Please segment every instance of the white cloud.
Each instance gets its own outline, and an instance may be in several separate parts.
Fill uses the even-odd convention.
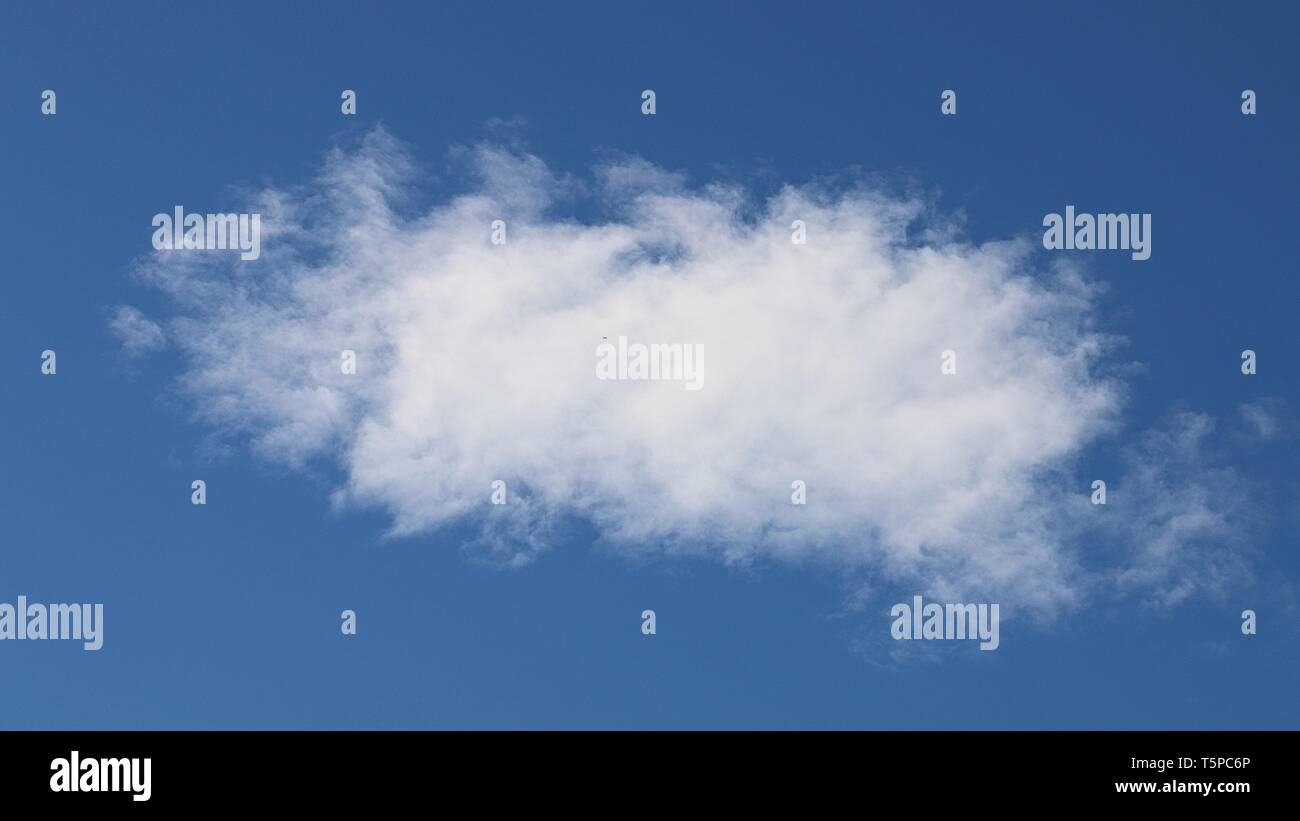
[[[414,211],[405,189],[419,173],[397,142],[380,129],[356,153],[334,152],[319,179],[298,190],[263,193],[263,258],[248,264],[204,254],[156,254],[139,271],[175,298],[177,339],[190,363],[181,379],[205,422],[248,438],[261,456],[298,466],[315,459],[337,460],[345,475],[337,501],[387,509],[395,535],[425,533],[459,520],[480,523],[491,554],[517,564],[546,547],[553,525],[571,514],[593,521],[609,544],[625,549],[715,555],[727,561],[818,559],[942,596],[983,594],[1043,612],[1076,602],[1087,583],[1072,543],[1079,478],[1068,474],[1072,460],[1093,438],[1116,427],[1121,390],[1098,370],[1108,339],[1094,330],[1094,290],[1066,267],[1036,271],[1032,242],[963,243],[919,221],[925,204],[865,188],[787,187],[760,205],[732,186],[689,187],[683,178],[633,158],[604,164],[588,183],[556,178],[537,157],[489,147],[460,151],[475,181],[465,193],[425,212]],[[600,381],[595,378],[595,346],[621,334],[638,341],[703,343],[706,353],[705,389],[692,393],[673,383]],[[605,217],[578,221],[556,206],[585,192]],[[511,505],[489,506],[489,484],[499,477],[511,486]],[[508,245],[492,246],[489,226],[495,218],[508,221]],[[340,374],[339,353],[348,348],[358,353],[358,375]],[[957,351],[958,375],[940,375],[940,353]],[[808,505],[789,503],[794,479],[808,483]],[[789,225],[806,221],[808,244],[792,245]]]
[[[117,307],[109,321],[109,329],[118,339],[126,353],[133,356],[148,353],[166,346],[166,336],[162,326],[146,317],[137,309],[131,306],[122,305]]]
[[[1125,454],[1126,469],[1123,481],[1108,496],[1111,527],[1126,549],[1118,567],[1111,572],[1118,589],[1135,592],[1159,606],[1173,606],[1198,593],[1218,595],[1252,581],[1246,539],[1253,524],[1244,482],[1233,468],[1218,464],[1204,451],[1215,426],[1211,418],[1203,414],[1183,412],[1175,415],[1166,429],[1146,432]]]
[[[1284,436],[1290,437],[1293,427],[1292,418],[1287,412],[1286,404],[1283,400],[1275,398],[1267,398],[1238,404],[1239,415],[1246,424],[1246,429],[1260,439],[1269,440]]]

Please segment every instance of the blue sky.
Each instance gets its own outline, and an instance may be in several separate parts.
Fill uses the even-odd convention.
[[[1094,4],[1083,13],[1015,3],[973,7],[756,6],[743,12],[710,4],[538,6],[534,4],[347,6],[225,6],[224,10],[11,3],[0,12],[0,226],[6,252],[0,287],[0,547],[0,599],[104,602],[106,643],[95,653],[66,642],[0,643],[6,728],[1284,728],[1300,728],[1298,525],[1295,229],[1297,14],[1293,4]],[[326,457],[301,467],[263,456],[245,436],[198,417],[183,379],[209,366],[182,344],[132,358],[108,326],[117,307],[130,304],[164,325],[185,311],[139,275],[155,215],[181,203],[195,210],[244,210],[231,186],[309,186],[331,148],[350,155],[380,125],[412,160],[415,213],[465,189],[447,158],[453,147],[498,144],[541,158],[557,177],[587,180],[604,158],[638,156],[699,186],[725,180],[761,196],[823,178],[871,180],[960,223],[965,241],[1039,240],[1043,214],[1077,208],[1152,213],[1154,254],[1142,263],[1116,251],[1073,255],[1090,281],[1104,286],[1089,310],[1100,331],[1123,340],[1097,365],[1124,386],[1113,423],[1059,466],[1085,501],[1092,478],[1123,475],[1125,456],[1156,465],[1151,500],[1181,476],[1138,443],[1184,411],[1215,421],[1199,455],[1242,499],[1230,524],[1246,575],[1161,606],[1162,582],[1125,592],[1094,584],[1052,617],[1008,620],[996,653],[960,643],[909,653],[888,639],[888,607],[920,591],[904,578],[802,555],[792,562],[761,552],[739,566],[707,552],[611,549],[598,523],[574,516],[531,563],[503,570],[467,548],[486,512],[386,539],[405,497],[343,507],[330,504],[349,467]],[[1110,531],[1090,531],[1071,550],[1101,572],[1114,561]],[[556,220],[594,221],[598,208],[579,195]],[[1271,434],[1254,432],[1241,406],[1267,411]],[[939,115],[939,92],[958,91],[957,117]],[[208,505],[189,504],[191,479],[208,481]],[[357,116],[340,115],[339,91],[358,91]],[[358,612],[358,636],[340,635],[340,610]],[[1259,635],[1240,634],[1240,611],[1258,611]],[[57,90],[58,114],[40,116],[40,91]],[[40,351],[58,351],[58,375],[40,374]],[[640,635],[642,609],[657,610],[658,634]],[[1259,373],[1242,376],[1239,353],[1258,351]],[[656,116],[640,115],[641,89],[657,91]],[[1259,114],[1240,114],[1240,92],[1257,91]],[[1029,263],[1044,271],[1055,261],[1039,244]],[[1218,562],[1189,562],[1188,574],[1213,574]]]

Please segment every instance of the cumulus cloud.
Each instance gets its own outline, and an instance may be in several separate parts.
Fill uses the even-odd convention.
[[[353,151],[335,150],[313,182],[259,194],[263,257],[248,263],[213,254],[159,253],[142,261],[138,275],[168,292],[177,311],[172,326],[189,364],[180,379],[204,422],[248,440],[260,456],[298,467],[323,459],[342,468],[337,502],[386,509],[395,535],[421,534],[466,521],[482,528],[481,546],[503,561],[519,564],[551,545],[558,524],[573,516],[594,524],[604,542],[619,549],[714,556],[728,562],[821,560],[940,596],[982,594],[1044,612],[1076,602],[1087,583],[1077,555],[1074,504],[1081,495],[1070,464],[1097,436],[1115,430],[1123,392],[1102,367],[1110,340],[1096,329],[1096,289],[1065,265],[1044,269],[1030,242],[969,243],[927,217],[925,202],[860,185],[786,187],[760,201],[735,185],[690,186],[685,178],[635,158],[607,161],[583,181],[558,176],[538,156],[489,146],[452,152],[469,178],[463,191],[428,209],[415,205],[411,190],[421,173],[395,138],[376,129]],[[596,347],[621,335],[633,341],[704,345],[704,388],[687,392],[679,382],[597,380]],[[1167,559],[1183,525],[1173,510],[1151,521],[1150,562]],[[510,504],[489,505],[490,483],[507,481]],[[492,221],[506,221],[507,244],[490,243]],[[807,483],[807,505],[790,504],[794,480]],[[357,374],[341,373],[343,350],[357,352]],[[957,374],[940,373],[945,349],[957,354]],[[791,243],[793,221],[806,223],[807,244]],[[1124,582],[1144,581],[1136,567]]]
[[[110,331],[117,337],[124,351],[129,355],[133,356],[145,354],[161,348],[166,344],[166,336],[162,326],[144,316],[142,312],[132,306],[122,305],[115,309],[108,323]]]

